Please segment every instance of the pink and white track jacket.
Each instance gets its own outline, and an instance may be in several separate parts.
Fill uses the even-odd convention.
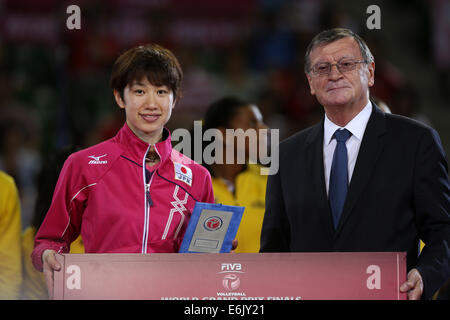
[[[155,148],[161,159],[160,163],[149,169],[145,167],[145,155],[151,146],[137,137],[125,124],[115,137],[71,155],[66,161],[61,172],[55,189],[51,206],[35,238],[35,247],[31,255],[34,266],[42,271],[42,252],[48,248],[60,253],[69,253],[70,244],[81,232],[86,253],[169,253],[178,251],[196,201],[214,203],[214,198],[210,174],[205,168],[172,148],[169,130],[164,129],[164,140],[156,144]]]

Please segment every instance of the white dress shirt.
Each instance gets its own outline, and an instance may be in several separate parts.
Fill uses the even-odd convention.
[[[344,127],[341,127],[335,124],[325,115],[324,126],[324,142],[323,146],[324,168],[327,195],[329,190],[329,182],[330,174],[334,151],[337,143],[333,136],[336,130],[345,128],[351,132],[352,134],[346,142],[346,146],[348,154],[348,181],[350,183],[360,147],[368,121],[372,111],[372,105],[370,100],[365,107]]]

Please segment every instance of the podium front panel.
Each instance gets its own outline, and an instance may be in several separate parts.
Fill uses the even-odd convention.
[[[400,300],[406,299],[406,294],[399,293],[399,287],[406,279],[406,254],[394,252],[370,253],[260,253],[200,254],[74,254],[56,255],[62,266],[61,271],[54,273],[54,299],[137,299],[168,300],[178,299],[199,300],[303,300],[379,299]]]

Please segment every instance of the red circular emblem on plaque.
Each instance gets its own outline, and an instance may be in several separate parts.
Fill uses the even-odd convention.
[[[186,175],[187,171],[185,167],[181,167],[181,171],[184,175],[185,173]]]
[[[212,216],[214,217],[209,217],[204,223],[205,228],[210,231],[215,231],[221,228],[222,224],[223,224],[222,219],[216,216]]]

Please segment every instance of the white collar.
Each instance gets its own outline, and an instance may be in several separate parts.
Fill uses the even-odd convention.
[[[361,141],[363,137],[367,123],[369,119],[372,112],[372,105],[369,99],[365,107],[344,127],[341,127],[333,123],[325,114],[324,127],[324,141],[326,144],[330,143],[334,134],[336,130],[344,128],[350,131],[352,135]]]

